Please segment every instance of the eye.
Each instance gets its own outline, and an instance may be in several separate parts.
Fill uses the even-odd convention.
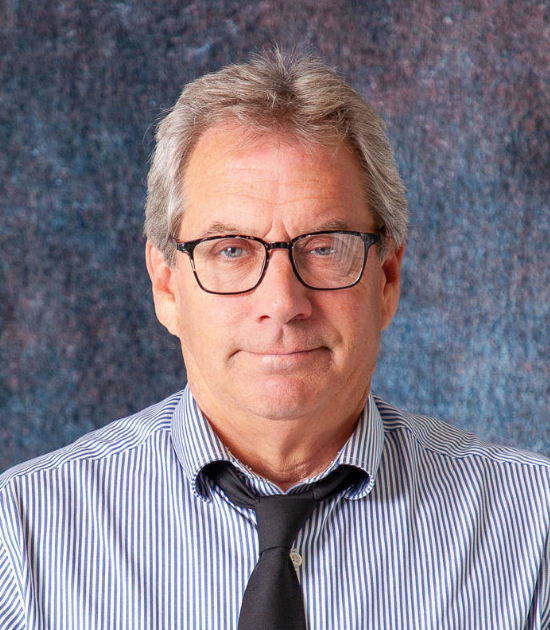
[[[231,238],[225,238],[216,241],[210,242],[210,248],[207,254],[208,258],[212,260],[224,261],[232,261],[243,260],[255,254],[254,243],[245,239]]]
[[[338,255],[342,248],[341,245],[336,238],[325,236],[318,236],[306,242],[305,245],[304,252],[319,257],[326,257]]]
[[[224,257],[233,259],[241,257],[243,254],[247,254],[243,248],[234,246],[228,246],[221,249],[217,254],[218,255]]]
[[[319,256],[326,256],[333,255],[337,252],[336,251],[334,247],[326,246],[320,246],[313,248],[309,249],[309,253],[318,255]]]

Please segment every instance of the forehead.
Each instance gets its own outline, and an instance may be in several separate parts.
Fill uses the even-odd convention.
[[[187,164],[184,188],[185,207],[182,225],[186,238],[199,238],[214,224],[230,224],[254,234],[268,231],[271,226],[280,224],[292,231],[319,229],[327,222],[345,225],[350,229],[366,230],[372,222],[364,194],[363,175],[358,159],[345,143],[333,144],[327,147],[316,144],[306,146],[288,137],[272,133],[253,136],[241,127],[224,125],[209,129],[198,142]]]

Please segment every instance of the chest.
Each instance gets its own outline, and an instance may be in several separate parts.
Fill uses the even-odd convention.
[[[437,498],[426,490],[385,478],[382,469],[378,485],[367,498],[355,501],[336,500],[318,508],[295,539],[293,556],[303,591],[309,630],[345,629],[446,628],[537,628],[536,622],[526,626],[530,608],[536,600],[537,577],[544,541],[543,530],[534,522],[522,521],[517,514],[504,518],[502,511],[483,502],[459,501],[456,491]],[[52,536],[46,539],[44,524],[29,511],[24,533],[27,550],[24,569],[27,612],[35,628],[60,629],[90,628],[208,630],[236,630],[241,599],[259,554],[254,513],[235,508],[219,497],[208,504],[183,491],[176,498],[149,492],[140,496],[118,496],[116,504],[108,500],[79,502],[77,512],[50,505],[49,513],[56,514]]]

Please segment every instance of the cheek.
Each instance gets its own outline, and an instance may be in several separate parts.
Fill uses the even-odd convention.
[[[237,309],[230,302],[228,298],[208,294],[197,287],[197,289],[191,288],[187,294],[180,292],[178,303],[180,339],[184,353],[190,353],[198,360],[200,356],[206,358],[225,353],[231,345],[233,335],[238,328],[239,320]]]
[[[343,343],[343,351],[347,356],[355,357],[352,362],[370,361],[373,353],[377,354],[382,327],[382,311],[380,298],[376,291],[368,291],[362,290],[358,287],[355,292],[355,288],[349,289],[349,293],[346,298],[335,301],[325,315],[338,330]]]
[[[360,330],[371,328],[375,329],[381,326],[382,318],[382,304],[379,293],[370,286],[365,286],[361,284],[353,288],[344,290],[340,295],[334,296],[332,300],[330,295],[325,307],[327,314],[337,326],[339,322],[345,327]]]

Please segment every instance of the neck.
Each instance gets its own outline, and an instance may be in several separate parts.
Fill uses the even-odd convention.
[[[242,411],[233,414],[214,409],[203,408],[198,400],[197,401],[218,437],[237,459],[256,473],[269,480],[285,491],[307,478],[311,477],[325,469],[336,456],[353,432],[366,402],[367,392],[362,400],[335,422],[336,415],[331,413],[323,417],[317,415],[313,418],[271,419],[257,417],[249,418],[244,416]]]

